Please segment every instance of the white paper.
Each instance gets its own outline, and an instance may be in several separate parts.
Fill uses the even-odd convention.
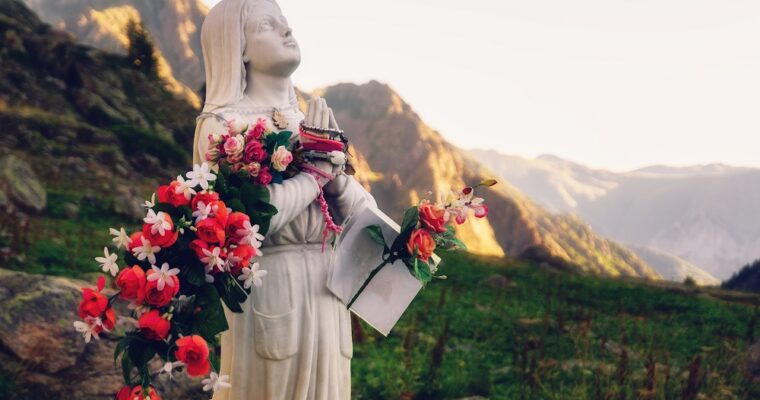
[[[400,228],[392,219],[375,207],[367,206],[345,222],[342,234],[338,239],[328,276],[328,289],[346,304],[348,303],[368,277],[372,270],[382,263],[383,247],[371,239],[365,228],[371,225],[380,225],[385,241],[389,246],[398,235]],[[403,261],[399,260],[392,264],[386,265],[375,276],[351,306],[352,311],[384,335],[387,335],[422,287],[421,283],[411,274]],[[438,256],[432,256],[436,265],[439,260]]]

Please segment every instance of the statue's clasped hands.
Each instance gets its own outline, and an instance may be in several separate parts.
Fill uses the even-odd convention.
[[[307,115],[301,125],[302,145],[306,151],[304,154],[311,164],[334,177],[344,171],[347,157],[344,151],[345,146],[342,140],[343,134],[338,125],[331,108],[327,106],[325,99],[316,96],[308,101]]]

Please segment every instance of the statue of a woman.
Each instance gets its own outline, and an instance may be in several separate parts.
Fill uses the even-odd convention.
[[[268,184],[272,203],[279,212],[272,218],[258,263],[268,272],[261,287],[254,287],[243,306],[244,313],[234,313],[224,307],[230,330],[222,332],[220,374],[229,374],[232,388],[216,392],[213,400],[296,399],[349,399],[351,386],[350,367],[352,344],[349,310],[325,287],[332,248],[321,249],[325,222],[317,199],[321,184],[335,222],[340,223],[352,212],[375,201],[358,182],[328,161],[315,161],[314,165],[326,173],[327,180],[303,171],[283,182]],[[300,50],[278,5],[273,0],[223,0],[211,9],[203,24],[201,33],[206,77],[206,95],[204,107],[196,128],[193,154],[194,164],[205,161],[209,133],[226,131],[226,122],[252,124],[263,116],[274,131],[287,130],[294,132],[292,141],[298,140],[299,121],[320,128],[338,128],[323,98],[311,99],[306,117],[299,109],[290,76],[300,63]]]

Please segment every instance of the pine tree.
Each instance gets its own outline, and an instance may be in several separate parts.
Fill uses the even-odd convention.
[[[128,39],[127,52],[127,58],[132,66],[141,71],[151,79],[158,79],[158,58],[154,43],[143,23],[131,19],[126,26],[126,34]]]

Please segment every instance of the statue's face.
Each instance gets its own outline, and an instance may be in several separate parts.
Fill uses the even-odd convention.
[[[300,49],[285,18],[276,3],[272,1],[256,1],[249,12],[247,21],[245,23],[245,46],[243,54],[245,60],[249,60],[248,66],[251,70],[277,76],[288,77],[293,73],[300,63]]]

